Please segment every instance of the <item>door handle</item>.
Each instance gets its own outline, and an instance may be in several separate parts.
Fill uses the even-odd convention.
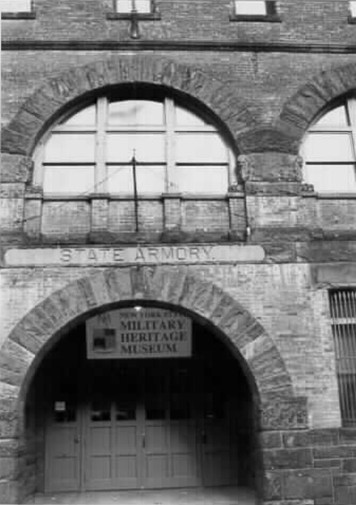
[[[146,447],[146,440],[145,433],[142,433],[141,438],[142,436],[142,448],[145,449]]]
[[[202,431],[201,434],[201,440],[203,445],[205,445],[207,442],[207,436],[205,431]]]
[[[80,437],[78,436],[77,435],[74,439],[74,443],[77,444],[81,443],[80,442]]]

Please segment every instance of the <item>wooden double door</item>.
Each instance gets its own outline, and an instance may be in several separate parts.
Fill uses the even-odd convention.
[[[237,484],[237,435],[235,427],[236,410],[224,393],[216,386],[214,378],[209,376],[200,364],[189,360],[164,360],[152,362],[105,364],[96,362],[86,374],[85,386],[79,395],[72,392],[65,398],[54,398],[48,416],[46,443],[46,491],[164,488]]]

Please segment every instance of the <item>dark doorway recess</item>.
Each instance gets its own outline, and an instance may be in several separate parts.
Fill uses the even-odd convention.
[[[26,428],[27,444],[36,462],[34,478],[37,492],[147,489],[223,486],[254,487],[255,458],[253,399],[247,380],[238,362],[220,339],[206,327],[193,321],[192,357],[188,358],[161,359],[89,360],[86,355],[85,324],[79,325],[64,335],[45,357],[37,371],[27,396],[26,409]]]

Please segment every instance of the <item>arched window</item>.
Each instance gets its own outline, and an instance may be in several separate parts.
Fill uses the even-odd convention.
[[[135,173],[137,194],[157,194],[182,192],[216,194],[226,193],[230,185],[235,183],[232,153],[214,125],[193,112],[181,107],[173,98],[153,99],[136,99],[112,100],[108,97],[101,97],[85,108],[61,120],[44,138],[35,155],[35,185],[43,186],[44,195],[63,194],[98,194],[106,193],[122,195],[133,195]]]
[[[317,192],[356,192],[356,98],[349,98],[322,116],[309,130],[303,145],[302,153],[304,160],[304,181],[312,185]]]

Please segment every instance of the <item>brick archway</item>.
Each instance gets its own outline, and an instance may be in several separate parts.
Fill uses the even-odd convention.
[[[128,56],[112,57],[79,67],[72,68],[49,80],[27,99],[11,122],[2,130],[2,151],[6,153],[30,156],[37,141],[56,115],[66,106],[72,102],[81,98],[87,94],[114,85],[133,83],[141,83],[164,86],[185,94],[201,102],[220,118],[230,132],[233,138],[253,125],[255,121],[243,100],[237,97],[232,87],[201,69],[151,55],[139,56]]]
[[[319,73],[297,91],[283,107],[277,124],[277,128],[284,131],[290,138],[294,138],[294,147],[298,150],[303,136],[318,113],[326,106],[335,99],[351,91],[356,89],[356,63],[336,67]]]
[[[26,486],[19,477],[26,469],[24,413],[24,405],[29,384],[37,366],[53,342],[65,331],[88,315],[124,302],[137,300],[165,305],[185,311],[214,327],[237,357],[254,389],[256,415],[260,418],[257,424],[264,430],[287,429],[291,427],[306,427],[306,406],[304,398],[295,397],[291,380],[281,356],[273,341],[256,319],[228,294],[211,282],[204,281],[184,267],[141,267],[109,268],[75,281],[51,295],[35,307],[18,323],[5,340],[0,352],[0,457],[9,470],[3,491],[4,503],[18,503],[26,494]]]

